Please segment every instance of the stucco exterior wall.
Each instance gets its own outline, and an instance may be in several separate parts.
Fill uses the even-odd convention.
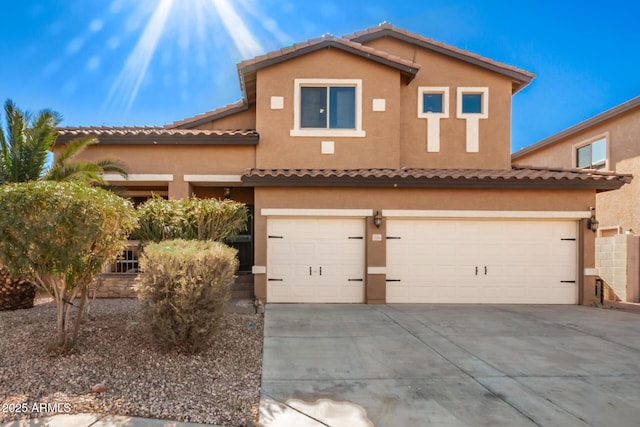
[[[397,168],[399,164],[398,144],[400,133],[399,113],[400,109],[400,76],[398,71],[362,58],[334,49],[329,49],[312,53],[259,71],[257,77],[257,90],[256,105],[259,113],[255,123],[261,139],[256,156],[258,168]],[[329,136],[321,137],[291,136],[290,132],[294,127],[294,79],[362,79],[362,128],[366,133],[366,137],[343,137]],[[373,98],[386,100],[386,112],[372,112]],[[334,141],[335,154],[321,154],[321,141]],[[270,109],[271,96],[283,97],[284,109]]]
[[[630,184],[626,184],[619,190],[605,192],[597,194],[597,216],[601,227],[618,227],[624,231],[631,229],[635,232],[640,232],[640,144],[637,139],[640,134],[640,107],[636,109],[614,117],[583,130],[542,148],[514,159],[514,164],[547,167],[574,168],[576,164],[575,147],[603,136],[607,137],[608,170],[613,172],[633,174],[634,178]]]
[[[422,67],[414,80],[408,85],[401,85],[402,106],[401,111],[401,167],[511,169],[510,153],[511,105],[512,81],[508,78],[446,56],[390,38],[382,38],[366,43],[371,47],[389,52],[405,58],[410,58]],[[479,121],[479,153],[466,153],[466,120],[456,118],[456,91],[458,87],[489,87],[489,117]],[[427,120],[417,117],[418,99],[418,90],[419,86],[449,87],[449,118],[440,120],[440,153],[426,153],[427,135]]]
[[[184,180],[184,175],[194,174],[209,175],[241,175],[246,169],[255,167],[255,147],[250,145],[222,145],[218,146],[206,145],[129,145],[125,144],[111,145],[95,144],[82,153],[81,159],[92,161],[107,158],[115,158],[121,160],[127,168],[129,174],[172,174],[174,180],[157,184],[167,186],[169,198],[174,199],[188,197],[192,191],[190,184]]]
[[[256,129],[256,112],[255,103],[246,110],[215,120],[210,121],[194,127],[194,129],[199,129],[212,130],[219,129],[223,130],[250,129]]]

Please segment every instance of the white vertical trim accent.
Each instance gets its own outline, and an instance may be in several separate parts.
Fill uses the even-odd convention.
[[[479,117],[466,117],[466,152],[479,152]]]
[[[427,117],[427,130],[428,128],[427,137],[427,152],[440,152],[440,117]]]

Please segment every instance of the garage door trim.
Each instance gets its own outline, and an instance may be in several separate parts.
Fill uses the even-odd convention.
[[[592,212],[588,211],[492,211],[470,210],[382,210],[382,216],[392,218],[419,218],[460,219],[464,218],[473,219],[559,219],[574,220],[590,218]]]

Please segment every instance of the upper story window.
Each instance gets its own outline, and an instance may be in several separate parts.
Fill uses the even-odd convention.
[[[329,86],[325,87],[305,86],[300,87],[301,97],[300,109],[301,119],[300,128],[307,128],[355,129],[355,86]]]
[[[602,137],[585,145],[578,146],[576,149],[576,168],[601,169],[606,169],[607,151],[607,141],[606,137]]]
[[[362,81],[358,79],[296,79],[294,91],[294,128],[290,131],[291,136],[331,136],[364,137],[365,133],[362,129]]]
[[[479,139],[480,131],[480,120],[489,118],[489,87],[458,87],[456,91],[457,95],[456,117],[466,121],[466,151],[470,153],[480,152],[480,143]]]
[[[449,87],[434,87],[422,86],[418,88],[418,100],[417,98],[418,109],[417,114],[418,118],[423,118],[427,120],[427,152],[440,152],[440,120],[445,119],[449,117]]]
[[[462,93],[462,114],[481,114],[483,111],[482,107],[483,105],[483,93]]]

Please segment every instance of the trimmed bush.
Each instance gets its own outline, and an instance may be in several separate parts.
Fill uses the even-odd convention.
[[[35,181],[26,183],[0,185],[0,261],[12,279],[23,277],[55,297],[57,312],[57,330],[55,346],[61,349],[71,349],[77,339],[88,287],[105,262],[119,254],[127,242],[127,237],[137,225],[137,215],[131,203],[108,191],[78,183]],[[76,316],[75,326],[72,331],[70,320],[72,311]],[[80,297],[78,310],[70,302]]]
[[[167,350],[175,349],[188,353],[198,352],[207,345],[218,329],[231,294],[231,287],[237,267],[236,250],[218,242],[202,241],[170,240],[147,245],[140,259],[140,265],[144,273],[139,276],[136,286],[137,295],[143,302],[143,316],[145,325],[153,338],[162,349]]]
[[[244,204],[230,200],[200,199],[195,196],[187,199],[175,200],[165,200],[157,196],[155,196],[138,207],[140,217],[138,229],[134,233],[131,239],[149,242],[159,242],[163,240],[176,239],[193,240],[191,239],[222,241],[227,238],[234,236],[245,229],[248,216],[248,212]]]

